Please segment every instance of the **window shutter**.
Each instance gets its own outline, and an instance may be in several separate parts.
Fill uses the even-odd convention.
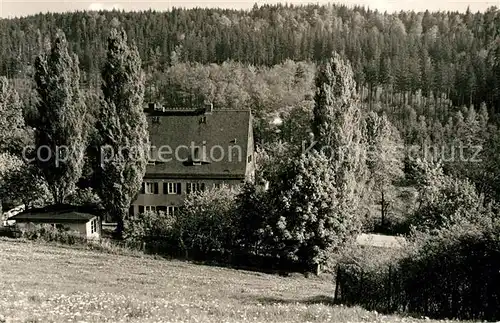
[[[177,194],[179,195],[183,193],[181,193],[182,187],[181,183],[177,183]]]
[[[164,182],[163,185],[163,192],[164,194],[168,194],[168,183]]]
[[[154,194],[159,194],[159,183],[155,182],[154,185]]]
[[[145,194],[145,184],[146,183],[142,182],[141,187],[141,192],[139,193],[144,194]]]

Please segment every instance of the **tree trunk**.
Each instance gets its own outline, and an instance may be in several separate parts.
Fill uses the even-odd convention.
[[[384,225],[385,219],[385,195],[383,189],[381,192],[381,227],[385,226]]]

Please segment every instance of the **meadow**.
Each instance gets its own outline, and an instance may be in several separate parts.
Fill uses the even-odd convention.
[[[202,265],[179,261],[160,259],[150,256],[113,255],[80,248],[20,240],[0,239],[0,322],[213,322],[421,322],[436,322],[424,318],[420,319],[396,316],[387,316],[357,308],[348,308],[331,304],[334,290],[333,281],[329,275],[306,279],[301,274],[288,277]]]

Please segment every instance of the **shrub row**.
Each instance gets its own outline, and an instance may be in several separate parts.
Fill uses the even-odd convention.
[[[57,229],[49,225],[38,225],[21,231],[21,237],[30,240],[36,240],[48,242],[54,242],[68,245],[83,244],[87,242],[87,239],[83,236],[79,234],[74,232]]]
[[[499,224],[491,228],[479,228],[472,225],[456,225],[433,236],[417,237],[414,246],[397,260],[373,264],[363,259],[342,263],[337,270],[337,289],[336,298],[338,302],[348,305],[360,305],[372,310],[383,312],[404,312],[438,318],[500,320],[500,228]]]
[[[95,250],[112,254],[122,254],[138,256],[142,254],[141,245],[133,244],[125,241],[121,242],[108,239],[89,239],[77,232],[60,230],[49,225],[39,225],[28,229],[20,231],[16,238],[22,238],[28,240],[62,244],[64,245],[79,246],[93,250]]]
[[[164,213],[148,212],[128,218],[125,222],[125,241],[130,244],[141,245],[146,252],[160,255],[214,263],[241,268],[256,269],[263,271],[314,272],[315,268],[310,266],[307,257],[297,258],[290,251],[302,250],[297,242],[291,238],[287,241],[279,235],[279,216],[271,202],[268,194],[249,184],[244,186],[241,191],[235,192],[225,188],[206,191],[190,195],[186,200],[181,211],[175,215],[169,215]]]

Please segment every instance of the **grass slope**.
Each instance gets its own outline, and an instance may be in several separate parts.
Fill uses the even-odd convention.
[[[323,278],[307,279],[300,277],[283,278],[278,276],[221,268],[197,265],[178,261],[157,260],[151,257],[118,256],[80,249],[4,239],[0,241],[0,322],[172,322],[375,322],[411,322],[415,319],[384,316],[357,308],[347,308],[329,305],[334,288],[330,279]]]

